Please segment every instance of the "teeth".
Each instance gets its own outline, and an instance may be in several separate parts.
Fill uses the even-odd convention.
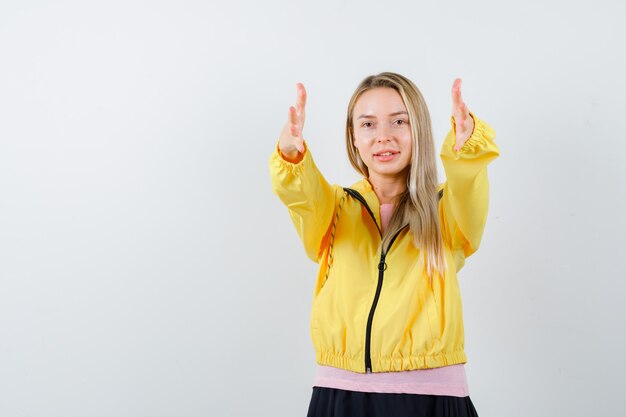
[[[392,152],[388,152],[384,153],[378,154],[378,156],[391,156],[392,154]]]

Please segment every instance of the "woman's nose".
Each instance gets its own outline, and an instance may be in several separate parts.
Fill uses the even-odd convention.
[[[389,128],[384,126],[381,126],[378,132],[377,142],[389,142],[390,140],[390,135]]]

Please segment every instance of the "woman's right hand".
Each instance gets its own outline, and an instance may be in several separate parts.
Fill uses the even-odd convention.
[[[290,106],[288,116],[288,120],[283,129],[280,135],[279,142],[279,148],[281,152],[289,161],[297,161],[305,151],[302,134],[305,118],[306,91],[302,83],[296,83],[297,93],[296,106]]]

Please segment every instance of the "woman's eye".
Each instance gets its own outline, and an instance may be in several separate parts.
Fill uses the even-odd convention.
[[[396,122],[399,124],[406,124],[407,122],[401,119],[398,119]]]
[[[365,122],[361,125],[364,127],[369,127],[371,126],[371,122]]]

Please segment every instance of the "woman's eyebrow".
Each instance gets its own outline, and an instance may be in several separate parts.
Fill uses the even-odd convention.
[[[394,116],[404,114],[404,115],[408,115],[409,114],[405,111],[397,111],[399,112],[395,112],[388,115],[390,116]],[[363,114],[356,118],[358,119],[355,120],[358,120],[362,118],[375,118],[375,116],[373,115],[367,115]]]

